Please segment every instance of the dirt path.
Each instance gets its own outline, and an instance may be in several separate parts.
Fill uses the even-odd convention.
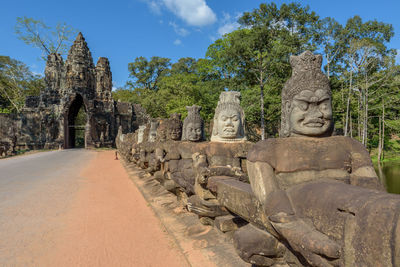
[[[162,226],[138,190],[128,178],[126,172],[118,161],[113,160],[114,156],[114,151],[98,152],[81,175],[85,178],[85,183],[79,191],[76,198],[72,203],[71,208],[65,218],[66,226],[57,238],[54,250],[41,260],[44,266],[116,266],[189,266],[186,259],[166,233]]]

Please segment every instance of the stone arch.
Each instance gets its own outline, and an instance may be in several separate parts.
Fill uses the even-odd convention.
[[[67,104],[64,115],[64,148],[75,148],[76,134],[77,129],[78,125],[75,125],[76,120],[79,110],[83,107],[86,113],[86,124],[84,129],[78,129],[84,131],[84,136],[85,140],[84,145],[85,149],[87,146],[87,138],[88,134],[89,114],[87,102],[85,98],[80,94],[76,94],[74,98]]]

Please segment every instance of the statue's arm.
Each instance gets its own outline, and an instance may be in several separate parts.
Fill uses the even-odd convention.
[[[255,195],[257,199],[264,207],[268,204],[267,201],[267,197],[273,192],[279,189],[274,171],[272,167],[268,163],[264,162],[260,162],[256,161],[256,162],[247,161],[247,166],[248,174],[252,190]]]

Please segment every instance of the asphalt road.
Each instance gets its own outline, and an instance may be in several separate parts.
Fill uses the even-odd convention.
[[[73,197],[85,181],[80,175],[81,171],[96,154],[92,151],[80,149],[45,152],[10,158],[0,160],[0,266],[35,266],[35,259],[48,252],[54,244],[54,237],[59,229],[64,227],[62,220],[56,219],[67,211]]]
[[[174,240],[170,237],[153,211],[129,177],[120,162],[115,159],[114,151],[93,151],[80,149],[46,152],[0,160],[0,267],[73,267],[147,266],[182,267],[190,266],[187,259]],[[214,266],[211,262],[201,266]]]

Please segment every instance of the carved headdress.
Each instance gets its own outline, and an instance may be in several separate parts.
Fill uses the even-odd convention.
[[[204,122],[200,115],[200,112],[202,108],[201,106],[194,105],[192,106],[186,106],[186,108],[188,111],[188,116],[184,119],[183,126],[182,140],[188,140],[187,131],[187,127],[189,123],[196,124],[194,123],[199,123],[201,126],[202,135],[199,141],[205,140],[204,139]]]
[[[211,141],[223,141],[219,139],[218,126],[218,120],[220,112],[224,110],[235,110],[239,112],[240,116],[240,120],[241,124],[238,131],[237,138],[231,141],[241,141],[246,140],[244,133],[245,133],[245,119],[244,112],[240,104],[240,99],[241,95],[240,92],[234,91],[224,91],[226,92],[221,92],[217,106],[215,112],[213,122],[213,128],[212,132]]]
[[[289,137],[289,126],[288,115],[285,106],[287,101],[291,101],[293,97],[302,91],[305,90],[315,91],[319,89],[323,89],[331,96],[331,92],[329,80],[321,70],[322,60],[322,55],[314,55],[311,51],[306,51],[298,56],[290,56],[290,63],[292,67],[292,75],[285,84],[282,90],[282,99],[281,122],[281,137]]]

